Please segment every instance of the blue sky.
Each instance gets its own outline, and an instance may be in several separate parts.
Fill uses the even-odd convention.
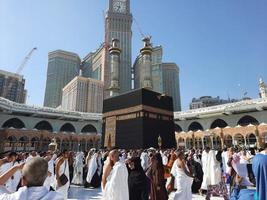
[[[154,45],[162,45],[164,49],[164,62],[176,62],[180,67],[180,78],[182,105],[183,110],[187,109],[192,98],[206,95],[236,98],[240,98],[243,91],[247,91],[249,96],[258,98],[258,80],[260,76],[267,82],[267,0],[261,0],[150,0],[132,0],[131,5],[133,14],[145,34],[151,34]],[[109,0],[0,0],[0,69],[14,72],[29,51],[36,46],[38,50],[33,55],[22,73],[26,79],[26,87],[28,91],[27,104],[42,105],[44,97],[48,52],[58,49],[62,49],[74,52],[83,57],[89,52],[95,50],[104,39],[104,24],[103,11],[107,9]],[[135,58],[142,44],[141,37],[135,24],[133,24],[133,58]]]

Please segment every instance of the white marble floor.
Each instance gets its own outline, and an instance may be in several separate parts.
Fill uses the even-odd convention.
[[[101,190],[100,188],[96,189],[86,188],[72,185],[70,188],[68,198],[70,200],[100,200],[102,195],[101,194]]]
[[[101,189],[93,189],[76,186],[71,186],[69,192],[69,200],[101,200]],[[193,195],[193,200],[204,200],[206,199],[202,196],[197,195]],[[214,197],[210,199],[213,200],[221,200],[224,198],[216,198]],[[170,200],[172,200],[171,196],[173,195],[170,195]]]

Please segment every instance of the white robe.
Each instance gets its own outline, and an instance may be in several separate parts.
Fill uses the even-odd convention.
[[[208,154],[205,150],[202,155],[202,159],[203,175],[203,179],[201,187],[201,189],[206,190],[209,185],[215,185],[220,183],[221,181],[221,170],[219,162],[216,159],[215,152],[214,150],[210,150]]]
[[[168,164],[168,157],[166,155],[162,154],[162,162],[164,166]]]
[[[88,163],[88,170],[86,180],[88,183],[91,183],[91,181],[95,173],[98,168],[97,163],[97,153],[95,153],[92,157]]]
[[[171,172],[170,172],[174,178],[175,179],[174,182],[174,189],[178,188],[177,187],[177,183],[176,179],[178,168],[177,163],[177,159],[176,159],[173,164],[172,169],[171,167]],[[171,177],[167,179],[169,180],[167,182],[169,183],[171,179]]]
[[[21,177],[21,171],[20,170],[16,171],[13,175],[12,178],[10,178],[6,181],[5,186],[7,190],[11,192],[15,192],[17,189],[17,187],[20,181]],[[15,163],[10,162],[9,163],[5,163],[5,164],[1,166],[1,174],[2,174],[8,171],[9,169],[18,164],[18,162],[13,162]]]
[[[74,175],[72,181],[73,185],[74,184],[82,185],[83,183],[83,162],[84,156],[82,152],[79,153],[78,152],[75,158],[74,165]]]
[[[143,152],[142,152],[140,157],[141,161],[141,165],[144,171],[146,171],[148,167],[149,163],[149,158],[147,153]]]
[[[126,167],[124,163],[118,162],[116,162],[108,178],[107,177],[107,182],[105,188],[103,192],[103,196],[102,200],[129,200],[128,181],[128,172]]]
[[[227,174],[230,174],[231,169],[232,168],[227,165],[229,159],[228,154],[228,152],[227,151],[223,151],[222,154],[222,158],[223,168],[223,172]]]
[[[22,187],[16,192],[10,194],[6,188],[4,187],[0,187],[0,200],[42,200],[62,200],[64,199],[63,196],[56,192],[52,191],[48,191],[46,187],[42,186],[38,187]]]
[[[214,185],[215,185],[219,184],[222,180],[222,170],[220,164],[216,159],[216,156],[214,151],[212,149],[210,152],[211,155],[210,160],[210,170],[209,170],[211,178],[211,183],[209,184]]]
[[[174,196],[174,200],[190,200],[192,199],[192,195],[191,186],[193,182],[193,178],[190,177],[186,175],[184,171],[181,168],[177,167],[176,170],[176,177],[175,175],[176,187],[177,189]]]
[[[60,176],[64,173],[68,179],[68,182],[64,185],[60,187],[57,186],[56,189],[56,191],[63,195],[64,199],[67,200],[68,195],[68,191],[70,183],[69,176],[69,165],[67,160],[65,160],[61,165],[59,169],[59,176]],[[65,172],[64,170],[65,168]]]
[[[54,173],[54,166],[55,160],[57,156],[55,153],[50,160],[48,162],[48,172],[52,173],[51,174],[51,176],[47,176],[47,177],[44,183],[44,187],[45,185],[49,191],[50,190],[50,186],[53,186],[55,178]]]
[[[234,170],[235,170],[238,175],[242,177],[242,179],[240,183],[240,185],[245,186],[251,186],[253,185],[249,180],[247,167],[247,163],[241,163],[241,158],[239,161],[233,162],[232,160],[232,166]]]

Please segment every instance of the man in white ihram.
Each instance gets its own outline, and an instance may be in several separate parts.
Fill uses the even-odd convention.
[[[54,175],[54,165],[57,155],[54,153],[50,151],[48,151],[46,156],[45,158],[48,162],[48,175],[44,183],[44,187],[45,185],[49,191],[50,189],[50,187],[53,186],[54,178],[55,180]]]
[[[47,176],[48,170],[48,164],[46,160],[37,156],[36,158],[33,158],[25,164],[22,164],[14,166],[4,174],[0,176],[0,200],[37,200],[35,199],[42,200],[64,200],[63,196],[56,192],[47,190],[47,189],[43,184]],[[23,187],[22,187],[16,192],[10,194],[3,185],[4,185],[7,180],[18,170],[22,170],[22,177],[21,182]],[[0,166],[2,161],[0,160]]]
[[[17,154],[14,152],[10,152],[6,159],[6,163],[2,164],[0,168],[0,175],[4,174],[7,171],[11,168],[16,165],[18,165],[18,162],[16,161],[17,157]],[[6,181],[5,184],[6,189],[10,192],[15,192],[20,181],[21,175],[20,171],[17,171],[17,172],[13,174],[11,178]]]
[[[74,175],[72,181],[72,183],[78,185],[82,185],[83,183],[83,169],[84,163],[83,165],[84,153],[82,152],[78,152],[76,155],[74,162]]]
[[[221,181],[221,172],[220,163],[216,160],[215,151],[209,149],[211,148],[207,147],[206,148],[202,155],[202,160],[203,176],[203,183],[202,181],[200,192],[202,192],[202,190],[207,190],[209,185],[216,185],[220,183]]]
[[[111,171],[108,177],[107,178],[107,182],[105,186],[104,185],[103,198],[102,200],[129,200],[128,181],[128,172],[125,164],[119,161],[119,153],[117,150],[113,150],[109,153],[109,157],[110,161],[109,163],[112,167],[113,166]]]

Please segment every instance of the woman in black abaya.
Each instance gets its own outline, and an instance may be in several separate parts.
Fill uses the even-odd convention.
[[[131,158],[128,162],[129,176],[128,176],[129,196],[130,197],[129,200],[148,200],[149,196],[149,187],[148,180],[141,166],[141,161],[139,157],[134,157],[136,158]]]

